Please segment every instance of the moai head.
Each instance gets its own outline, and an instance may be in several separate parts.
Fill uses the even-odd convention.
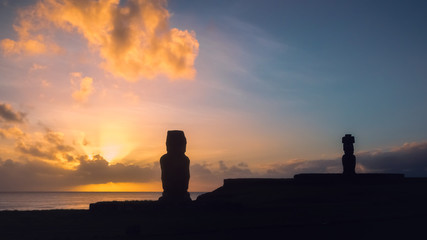
[[[354,153],[354,148],[353,143],[355,143],[355,137],[350,134],[346,134],[342,139],[344,153],[346,154],[353,155]]]
[[[167,150],[168,153],[173,153],[178,154],[176,153],[184,154],[186,151],[186,146],[187,142],[183,131],[177,130],[170,130],[172,131],[168,131],[166,142]]]

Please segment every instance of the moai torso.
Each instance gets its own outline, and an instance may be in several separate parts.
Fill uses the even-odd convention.
[[[191,201],[188,191],[189,177],[190,179],[189,166],[190,162],[189,158],[185,155],[186,149],[186,139],[183,131],[168,131],[167,139],[166,143],[167,147],[167,153],[161,157],[160,161],[161,171],[161,175],[163,190],[163,195],[159,200],[175,201],[179,202],[184,201]]]
[[[355,141],[354,137],[350,134],[346,134],[342,139],[344,154],[342,157],[343,170],[343,174],[346,175],[355,175],[356,158],[354,154],[354,147],[353,145]]]

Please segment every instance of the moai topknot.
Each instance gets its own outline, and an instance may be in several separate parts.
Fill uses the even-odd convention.
[[[355,175],[356,158],[354,154],[354,148],[353,144],[355,143],[355,137],[350,134],[346,134],[342,139],[344,154],[342,157],[343,170],[343,174],[346,175]]]
[[[187,142],[183,131],[174,130],[172,131],[168,131],[166,143],[167,149],[167,153],[161,157],[160,161],[161,171],[161,176],[163,189],[163,193],[159,200],[173,202],[182,202],[191,201],[188,191],[188,187],[190,175],[189,171],[190,159],[185,155]]]

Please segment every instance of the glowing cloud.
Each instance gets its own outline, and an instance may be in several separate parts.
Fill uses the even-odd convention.
[[[71,75],[72,77],[71,82],[74,86],[76,80],[80,81],[80,89],[78,90],[73,92],[72,97],[77,101],[81,103],[86,102],[88,98],[92,93],[93,92],[93,88],[92,83],[93,83],[93,79],[89,77],[84,77],[83,79],[81,73],[72,73]]]
[[[19,41],[15,41],[10,39],[5,39],[1,41],[1,47],[3,50],[5,55],[17,54],[24,53],[31,55],[39,54],[44,53],[47,51],[46,46],[43,42],[43,37],[39,35],[34,39],[25,39],[28,37],[21,37],[21,34],[18,33],[18,36],[20,36],[20,40]]]
[[[194,62],[198,54],[199,44],[193,31],[184,31],[169,27],[169,21],[170,15],[167,9],[165,0],[128,0],[123,6],[119,5],[120,0],[101,0],[97,1],[75,0],[41,0],[36,4],[19,12],[18,23],[13,26],[18,36],[18,40],[4,39],[0,43],[5,55],[16,54],[41,54],[49,52],[58,52],[62,49],[53,43],[48,34],[51,29],[60,29],[70,32],[76,31],[87,40],[89,48],[99,52],[101,57],[106,60],[102,65],[107,71],[131,81],[135,81],[140,77],[153,78],[159,74],[164,74],[172,79],[180,78],[193,79],[195,75]]]
[[[19,128],[15,126],[14,127],[6,128],[0,128],[0,137],[5,138],[17,138],[24,135],[23,131]]]

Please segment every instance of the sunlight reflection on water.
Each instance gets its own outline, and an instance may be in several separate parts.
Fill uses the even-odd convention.
[[[161,196],[162,192],[7,192],[5,193],[0,193],[0,210],[40,210],[63,209],[89,209],[89,204],[102,201],[121,201],[144,200],[156,200]],[[193,192],[189,194],[193,200],[203,193],[197,192]]]

